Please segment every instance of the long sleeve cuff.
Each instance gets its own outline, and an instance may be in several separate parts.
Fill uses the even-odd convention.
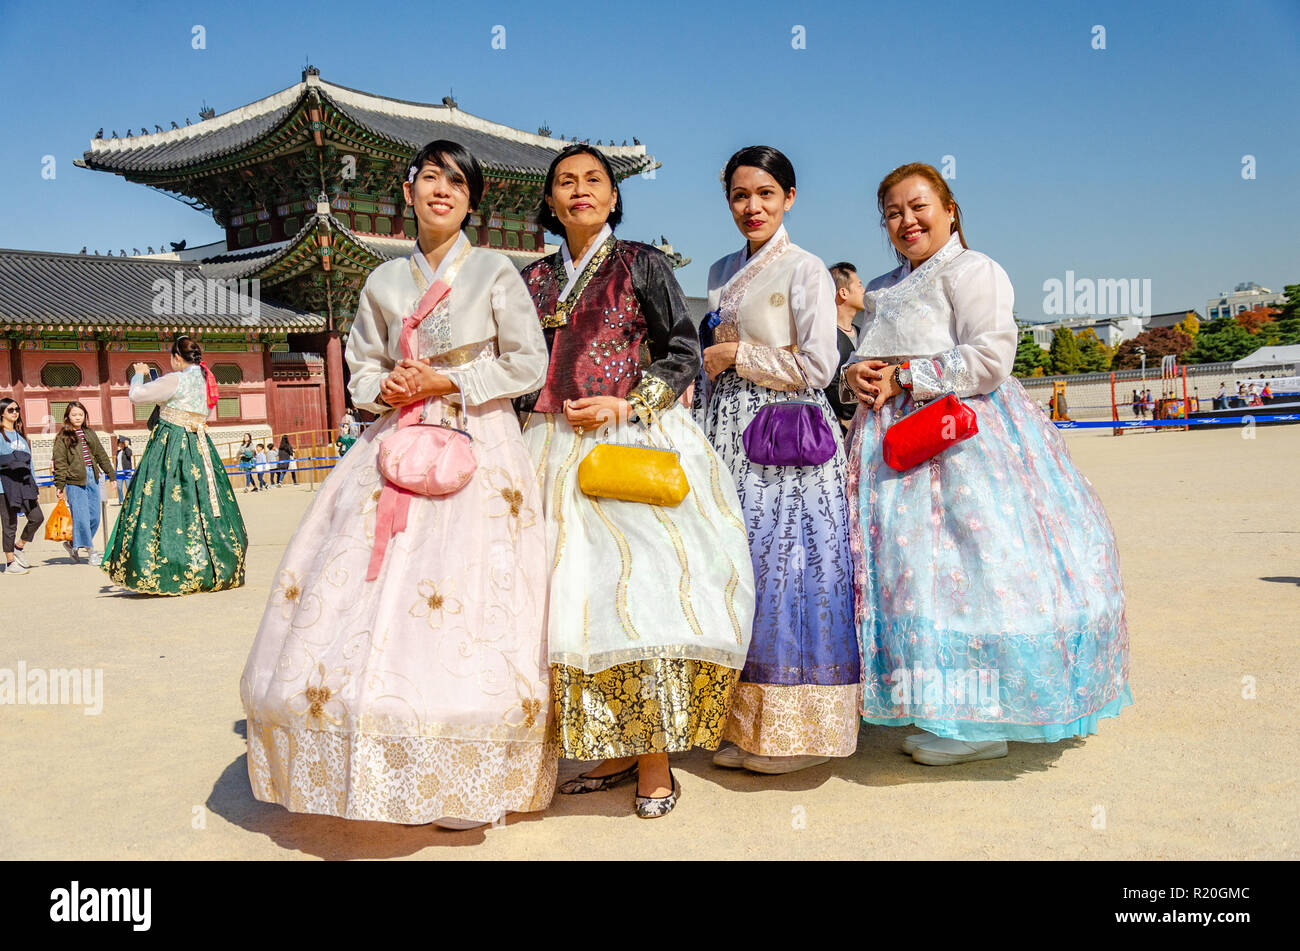
[[[742,341],[738,344],[735,365],[736,371],[740,376],[770,389],[781,391],[798,391],[807,388],[796,354],[790,350],[753,344]]]
[[[639,405],[652,413],[661,413],[671,408],[676,401],[677,397],[675,390],[666,382],[652,375],[646,373],[630,392],[627,399],[634,408]]]
[[[930,358],[908,361],[912,376],[912,397],[917,401],[931,400],[950,390],[960,397],[969,397],[977,391],[977,381],[957,347]]]

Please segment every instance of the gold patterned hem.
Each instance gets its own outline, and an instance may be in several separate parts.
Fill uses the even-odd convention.
[[[839,757],[851,755],[856,749],[862,693],[860,684],[836,685],[781,685],[740,682],[735,691],[729,717],[723,738],[756,755],[777,756],[809,755]]]
[[[548,807],[556,785],[557,753],[553,742],[480,741],[422,737],[338,733],[271,725],[251,718],[247,720],[248,770],[253,794],[257,800],[281,804],[293,812],[330,815],[348,819],[413,824],[427,823],[446,816],[492,823],[508,812],[540,811]]]
[[[740,671],[699,660],[658,658],[623,664],[590,674],[577,668],[552,664],[552,696],[561,757],[591,760],[648,754],[687,751],[696,746],[714,750],[719,746]]]

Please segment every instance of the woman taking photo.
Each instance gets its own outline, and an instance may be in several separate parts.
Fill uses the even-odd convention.
[[[795,200],[795,172],[788,159],[773,147],[751,146],[734,153],[725,167],[723,184],[734,222],[746,241],[741,249],[714,263],[709,274],[709,312],[701,329],[704,372],[696,391],[696,416],[735,478],[748,535],[757,593],[753,639],[725,736],[734,744],[713,757],[716,765],[774,774],[802,769],[854,753],[858,739],[859,651],[854,630],[847,501],[844,490],[846,461],[837,421],[823,391],[838,371],[836,292],[822,260],[791,243],[782,220]],[[802,455],[796,439],[778,432],[777,445],[758,445],[744,436],[752,423],[761,430],[773,404],[792,398],[803,401],[804,421],[817,433],[819,452]]]
[[[862,403],[851,430],[854,559],[864,657],[864,719],[871,724],[919,726],[902,747],[920,764],[942,765],[1007,756],[1007,741],[1048,742],[1096,732],[1098,723],[1132,702],[1128,686],[1128,636],[1117,551],[1109,519],[1088,480],[1073,466],[1063,439],[1011,374],[1017,343],[1012,286],[999,264],[966,246],[960,210],[945,180],[930,165],[915,163],[893,170],[878,187],[878,207],[901,266],[869,283],[862,334],[846,379]],[[955,419],[937,421],[939,454],[901,472],[886,465],[882,445],[886,432],[920,405],[946,393],[953,393],[975,414],[978,432],[958,443],[941,434]]]
[[[107,478],[113,473],[113,466],[97,435],[87,424],[87,411],[80,401],[72,401],[67,405],[61,430],[54,440],[52,454],[54,483],[60,499],[66,499],[73,521],[73,540],[62,544],[74,561],[80,561],[83,551],[91,565],[100,565],[101,555],[93,550],[93,541],[101,520],[99,476]]]
[[[239,686],[247,715],[248,769],[255,798],[306,813],[463,829],[550,804],[558,759],[548,729],[548,674],[545,655],[546,543],[536,479],[510,400],[539,387],[545,371],[545,345],[531,301],[514,265],[499,252],[472,247],[461,231],[483,195],[483,175],[476,158],[456,142],[437,140],[423,147],[410,164],[403,193],[419,224],[414,253],[382,263],[366,279],[347,346],[351,395],[356,406],[382,415],[330,472],[287,547]],[[394,455],[424,455],[422,470],[455,478],[415,490],[394,481]],[[431,468],[438,444],[460,447],[460,464]]]
[[[33,540],[44,519],[38,500],[38,491],[32,461],[31,447],[26,438],[19,404],[11,398],[0,398],[0,528],[2,532],[5,561],[4,572],[10,574],[25,574],[32,567],[23,555],[24,547]],[[16,538],[19,516],[25,517],[25,525],[21,536]]]
[[[177,336],[171,348],[171,372],[147,383],[149,366],[137,362],[127,395],[134,404],[160,404],[159,420],[144,448],[109,541],[102,567],[116,584],[140,593],[174,596],[239,587],[244,583],[246,528],[219,456],[207,433],[207,418],[217,402],[217,383],[202,362],[201,346],[188,336]]]
[[[538,221],[564,239],[560,250],[523,271],[544,328],[551,357],[544,386],[521,404],[530,413],[524,435],[539,475],[551,554],[548,638],[560,756],[604,762],[560,787],[561,793],[588,793],[635,781],[636,814],[649,819],[671,811],[680,793],[666,755],[698,746],[716,750],[748,643],[753,606],[753,587],[737,501],[707,440],[677,401],[699,370],[698,347],[686,303],[666,256],[647,245],[615,239],[612,230],[622,217],[622,202],[608,161],[598,149],[579,144],[565,149],[550,163]],[[657,504],[585,494],[579,484],[582,461],[602,442],[669,450],[690,488],[683,501]]]

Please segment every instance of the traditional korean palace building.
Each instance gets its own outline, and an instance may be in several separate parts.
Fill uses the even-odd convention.
[[[142,430],[149,407],[134,408],[125,396],[131,363],[143,360],[167,372],[170,341],[181,332],[198,336],[221,390],[211,425],[264,435],[334,428],[347,403],[343,345],[365,276],[381,262],[410,253],[417,227],[400,189],[412,154],[431,139],[446,138],[464,143],[482,163],[486,182],[483,200],[466,231],[472,244],[500,250],[522,267],[557,247],[547,244],[534,216],[547,166],[569,142],[543,129],[529,133],[464,113],[449,96],[440,106],[392,99],[327,83],[309,66],[296,85],[219,116],[208,110],[197,124],[144,134],[93,138],[78,167],[112,173],[164,192],[210,214],[226,233],[223,242],[129,257],[0,250],[0,391],[22,401],[31,430],[49,418],[57,424],[69,399],[86,403],[92,426],[107,432]],[[620,179],[658,167],[643,145],[599,144]]]

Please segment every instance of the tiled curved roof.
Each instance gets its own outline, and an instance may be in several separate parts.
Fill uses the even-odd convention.
[[[37,327],[60,326],[130,328],[143,330],[176,327],[206,329],[310,331],[324,328],[323,317],[261,299],[256,318],[239,313],[233,306],[209,308],[207,314],[159,313],[154,309],[159,279],[173,286],[178,272],[183,280],[215,278],[195,262],[180,262],[22,250],[0,249],[0,326]]]
[[[311,88],[354,122],[380,136],[413,150],[438,137],[462,142],[487,168],[541,177],[556,153],[569,144],[566,140],[526,132],[466,113],[453,106],[417,103],[388,98],[328,83],[313,74],[302,82],[266,98],[184,128],[135,136],[93,140],[80,165],[127,175],[178,170],[238,152],[272,131],[296,111]],[[642,145],[601,147],[620,178],[654,166],[654,160]]]

